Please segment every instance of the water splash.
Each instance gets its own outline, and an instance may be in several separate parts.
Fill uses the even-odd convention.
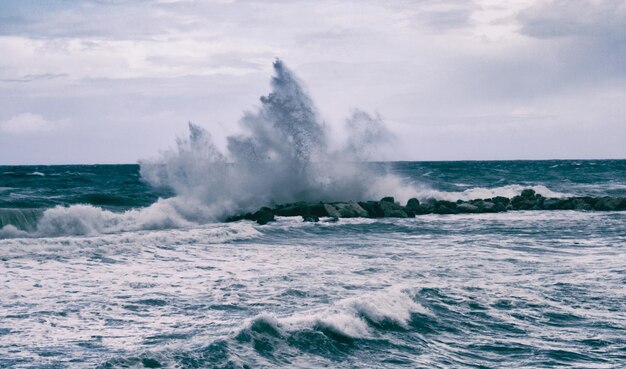
[[[243,133],[227,137],[227,149],[223,153],[213,144],[210,134],[202,128],[190,123],[190,138],[178,140],[176,149],[165,152],[156,160],[141,162],[141,176],[153,186],[168,188],[180,197],[194,200],[205,205],[204,216],[218,218],[230,213],[254,210],[260,206],[299,201],[365,200],[390,195],[403,197],[403,185],[400,179],[390,174],[373,173],[362,161],[374,159],[376,150],[392,138],[379,115],[371,116],[366,112],[358,110],[345,122],[350,136],[342,148],[329,149],[326,124],[320,119],[317,110],[302,84],[281,60],[274,62],[275,74],[271,82],[271,93],[260,98],[261,106],[257,111],[245,113],[240,123]]]

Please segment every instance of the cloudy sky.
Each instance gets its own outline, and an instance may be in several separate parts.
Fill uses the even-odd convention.
[[[342,140],[344,119],[356,108],[381,115],[398,138],[394,147],[383,154],[385,159],[420,160],[592,158],[626,158],[626,0],[435,0],[357,1],[101,0],[0,0],[0,164],[129,163],[153,156],[173,145],[176,137],[185,134],[188,120],[207,128],[218,142],[239,130],[238,121],[244,111],[259,105],[258,97],[268,92],[272,61],[278,56],[304,81],[335,140]]]

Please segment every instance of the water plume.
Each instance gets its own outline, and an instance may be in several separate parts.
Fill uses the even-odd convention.
[[[219,217],[237,212],[249,211],[265,205],[299,201],[338,201],[374,199],[388,194],[403,197],[398,191],[404,186],[398,178],[388,174],[375,173],[363,162],[374,159],[376,150],[392,138],[379,115],[373,116],[357,109],[345,123],[349,136],[344,146],[334,149],[329,148],[327,125],[322,121],[312,100],[299,80],[279,59],[273,65],[275,74],[271,81],[271,93],[260,98],[260,107],[255,111],[245,113],[240,122],[243,133],[227,137],[227,148],[223,153],[214,145],[209,132],[194,124],[189,124],[189,138],[177,140],[177,148],[164,152],[159,159],[141,162],[141,176],[151,185],[172,190],[180,199],[204,205],[202,217]]]

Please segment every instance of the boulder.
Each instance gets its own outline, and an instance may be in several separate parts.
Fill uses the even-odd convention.
[[[502,196],[498,196],[490,199],[488,200],[490,201],[497,205],[503,205],[504,209],[510,203],[510,199]]]
[[[275,221],[275,217],[274,214],[270,208],[264,207],[259,210],[251,215],[251,219],[249,220],[253,220],[255,221],[260,225],[264,225],[268,223],[269,222]]]
[[[542,205],[544,210],[554,210],[559,209],[559,208],[561,201],[560,199],[554,198],[548,198],[544,200]]]
[[[381,199],[380,202],[386,202],[395,203],[395,201],[394,197],[385,197]]]
[[[448,201],[442,200],[435,202],[434,209],[434,213],[441,214],[454,214],[458,213],[457,208],[457,203]]]
[[[595,210],[606,211],[610,211],[619,210],[620,204],[624,199],[615,197],[604,197],[597,199],[593,207]]]
[[[528,191],[525,197],[520,195],[513,197],[510,202],[509,207],[514,210],[529,210],[533,208],[536,204],[536,199],[532,196],[528,196]],[[534,196],[534,190],[533,193]]]
[[[308,216],[303,216],[303,221],[306,222],[319,222],[319,217],[314,215],[306,215]]]
[[[535,197],[536,191],[532,189],[525,189],[521,192],[520,196],[526,198],[531,198]]]
[[[379,204],[382,210],[384,217],[388,217],[407,218],[408,216],[401,206],[393,202],[388,201],[384,201],[380,200]]]
[[[409,199],[405,207],[405,210],[412,211],[418,211],[420,208],[420,204],[419,200],[415,198],[410,198],[412,199]]]
[[[281,216],[298,216],[305,215],[305,210],[304,212],[303,204],[299,203],[295,203],[297,204],[288,204],[284,206],[278,207],[277,208],[273,210],[276,215]]]
[[[479,209],[477,206],[472,204],[468,202],[462,202],[464,203],[457,204],[456,207],[457,212],[462,213],[477,213]]]
[[[360,207],[364,209],[368,214],[368,217],[373,218],[377,218],[384,217],[384,213],[379,203],[375,201],[368,201],[366,202],[360,202],[358,203]]]
[[[573,199],[574,209],[577,210],[583,210],[587,211],[589,210],[593,210],[592,202],[592,198],[580,197],[579,198],[575,198]]]
[[[338,218],[342,216],[341,215],[339,212],[333,205],[329,204],[323,204],[323,206],[326,212],[327,216],[332,217]]]
[[[342,217],[350,218],[355,217],[369,217],[368,211],[367,211],[357,203],[353,201],[346,203],[339,203],[333,204],[341,216]]]

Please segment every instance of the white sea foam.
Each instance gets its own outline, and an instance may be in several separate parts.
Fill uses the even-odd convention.
[[[386,290],[370,293],[342,300],[322,310],[301,313],[286,317],[277,317],[273,314],[263,313],[251,319],[246,325],[251,326],[259,321],[270,325],[278,332],[285,333],[305,329],[322,329],[329,330],[337,334],[353,338],[371,338],[374,333],[370,323],[381,324],[389,323],[408,330],[412,314],[417,313],[430,316],[434,314],[413,300],[411,290],[395,287]]]
[[[524,189],[532,189],[537,193],[545,197],[556,198],[571,196],[571,194],[562,193],[553,191],[542,185],[529,186],[516,184],[517,185],[509,185],[491,188],[477,187],[457,192],[452,191],[448,192],[425,187],[420,188],[416,190],[416,197],[423,199],[432,198],[451,201],[461,200],[486,199],[501,196],[511,198],[521,194]]]
[[[115,245],[119,247],[130,246],[136,249],[158,245],[182,245],[194,243],[201,244],[215,244],[238,240],[251,239],[262,234],[249,222],[242,222],[238,223],[222,223],[206,225],[187,229],[172,229],[164,230],[127,232],[89,236],[69,236],[49,237],[33,238],[31,234],[21,231],[10,225],[0,229],[0,248],[6,253],[27,251],[31,248],[81,248],[87,246],[91,248],[104,247]],[[1,240],[3,232],[11,233],[4,238],[19,238]]]

